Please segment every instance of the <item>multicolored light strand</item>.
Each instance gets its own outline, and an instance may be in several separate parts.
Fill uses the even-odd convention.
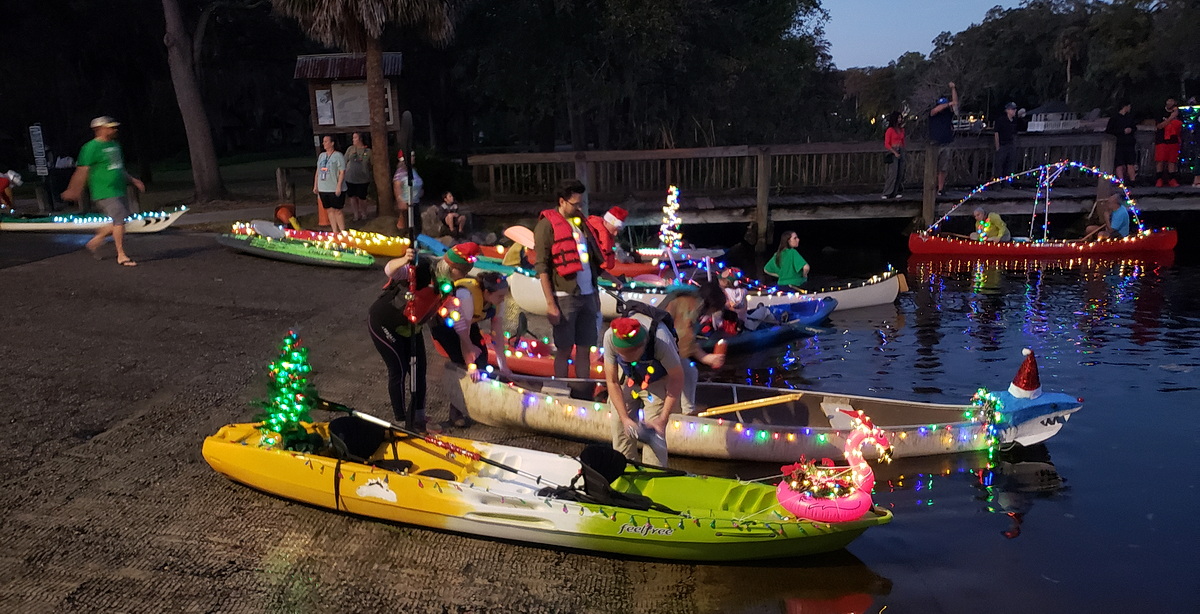
[[[1037,175],[1037,190],[1035,194],[1034,211],[1030,234],[1032,238],[1039,200],[1044,199],[1043,214],[1043,237],[1036,242],[1048,241],[1048,215],[1053,183],[1066,170],[1076,170],[1088,173],[1108,181],[1120,190],[1124,198],[1125,205],[1129,210],[1132,220],[1138,229],[1137,234],[1144,232],[1145,228],[1139,216],[1136,201],[1123,181],[1115,176],[1098,168],[1074,161],[1063,160],[1055,163],[1044,165],[991,180],[976,187],[953,206],[939,219],[929,226],[924,232],[928,234],[936,233],[941,225],[962,205],[987,189],[998,184],[1009,183],[1018,178]]]

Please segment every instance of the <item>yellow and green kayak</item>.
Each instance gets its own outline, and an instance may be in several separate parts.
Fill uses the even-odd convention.
[[[828,523],[799,520],[779,506],[775,485],[677,473],[629,466],[608,485],[620,503],[575,500],[563,493],[571,482],[581,471],[580,460],[562,455],[450,437],[424,439],[397,434],[393,441],[382,443],[366,462],[352,462],[316,454],[296,452],[265,444],[258,424],[229,424],[203,442],[203,457],[216,471],[242,484],[295,501],[379,519],[459,532],[463,534],[592,551],[686,561],[724,561],[777,558],[830,552],[843,548],[869,528],[891,522],[891,513],[878,507],[852,522]],[[307,431],[329,441],[329,423],[304,424]],[[649,497],[656,505],[649,510],[623,504],[630,498]]]

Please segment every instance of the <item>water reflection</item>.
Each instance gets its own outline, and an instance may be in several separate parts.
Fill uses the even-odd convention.
[[[1009,526],[1001,534],[1012,540],[1020,535],[1022,526],[1036,499],[1055,497],[1066,490],[1066,479],[1059,474],[1051,461],[1048,449],[1043,443],[1035,446],[1017,448],[1001,454],[993,467],[981,469],[978,473],[978,485],[983,493],[980,497],[988,512],[1004,514],[1010,518]]]
[[[698,611],[727,613],[780,611],[787,612],[852,614],[871,610],[877,597],[890,595],[893,581],[876,573],[850,552],[843,550],[834,553],[789,561],[774,561],[769,565],[736,565],[702,566],[697,568],[694,601]]]
[[[1006,516],[1005,528],[999,532],[1008,539],[1017,538],[1036,500],[1059,496],[1066,488],[1066,479],[1060,475],[1051,460],[1048,448],[1044,443],[1026,447],[1017,446],[1009,450],[997,451],[991,456],[984,453],[896,460],[892,465],[875,466],[877,500],[890,506],[897,515],[936,505],[960,509],[968,499],[981,502],[984,511]]]

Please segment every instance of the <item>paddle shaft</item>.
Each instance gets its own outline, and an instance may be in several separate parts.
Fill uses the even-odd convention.
[[[535,483],[558,487],[559,485],[538,475],[534,475],[483,456],[477,452],[471,451],[429,434],[423,434],[397,425],[338,403],[322,399],[318,402],[323,410],[343,412],[387,429],[396,431],[424,441],[453,453],[467,457],[535,481]]]
[[[405,167],[409,201],[406,208],[410,245],[413,250],[413,259],[409,266],[409,294],[415,296],[417,280],[417,264],[419,260],[419,248],[415,226],[413,182],[412,151],[412,115],[410,111],[403,111],[400,134],[401,138],[400,145],[403,152],[403,163]],[[405,380],[405,391],[408,402],[405,414],[405,426],[414,426],[417,421],[417,409],[412,401],[417,395],[415,394],[416,386],[426,384],[416,382],[418,342],[418,335],[411,335],[409,339],[410,346],[408,375]]]
[[[798,400],[803,396],[803,393],[790,393],[777,396],[752,400],[715,407],[703,412],[696,414],[700,417],[707,417],[745,410],[770,406]]]

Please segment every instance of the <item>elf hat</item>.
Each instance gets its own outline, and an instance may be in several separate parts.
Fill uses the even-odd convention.
[[[1025,358],[1010,386],[1008,391],[1013,397],[1024,399],[1035,399],[1042,394],[1038,369],[1036,361],[1031,350],[1026,348],[1021,351]]]
[[[631,348],[640,346],[646,341],[647,335],[647,331],[637,319],[625,317],[626,318],[618,318],[613,321],[611,327],[614,346],[618,348]]]
[[[604,220],[619,230],[624,226],[628,213],[624,208],[617,206],[613,206],[604,216]]]
[[[462,265],[473,265],[481,251],[477,243],[471,242],[465,242],[454,246],[449,249],[444,256],[445,260],[451,264]]]

